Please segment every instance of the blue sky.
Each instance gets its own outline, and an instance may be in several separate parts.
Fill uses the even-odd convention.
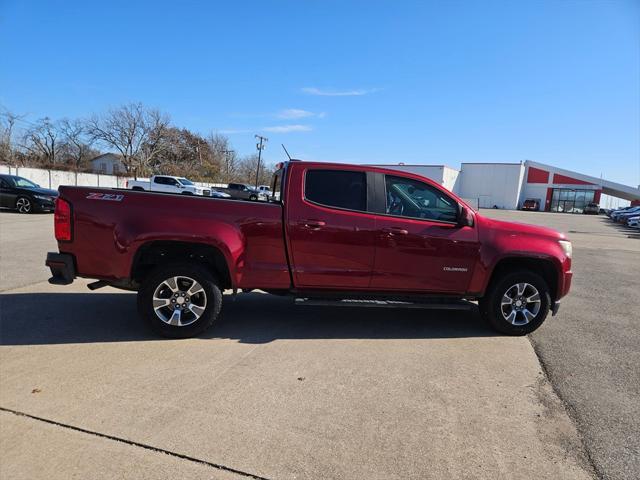
[[[33,120],[46,115],[54,118],[86,116],[126,102],[139,101],[169,113],[174,123],[204,133],[215,131],[227,133],[239,154],[255,153],[254,132],[269,136],[265,159],[275,162],[283,159],[282,142],[295,157],[330,161],[430,163],[458,166],[460,162],[511,162],[530,159],[633,185],[640,184],[640,2],[635,0],[589,1],[441,1],[427,2],[373,1],[313,1],[121,2],[0,0],[0,104]]]

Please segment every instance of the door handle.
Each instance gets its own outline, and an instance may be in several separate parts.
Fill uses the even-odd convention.
[[[396,235],[408,235],[408,230],[397,227],[391,227],[389,228],[383,228],[382,231],[384,233],[391,236]]]
[[[310,219],[308,220],[303,220],[298,224],[303,227],[314,230],[318,230],[327,224],[323,221],[319,220],[314,220]]]

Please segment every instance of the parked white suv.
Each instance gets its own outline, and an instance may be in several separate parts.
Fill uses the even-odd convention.
[[[257,187],[258,192],[265,195],[267,197],[271,197],[272,193],[270,186],[266,185],[261,185]]]
[[[190,195],[194,195],[211,196],[211,189],[197,186],[188,179],[181,177],[158,175],[153,175],[149,181],[128,180],[127,184],[127,188],[140,191],[150,191],[176,193]]]

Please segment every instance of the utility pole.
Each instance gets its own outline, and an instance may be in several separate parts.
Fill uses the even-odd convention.
[[[261,154],[262,150],[267,146],[265,144],[268,140],[268,138],[261,136],[256,134],[255,137],[260,142],[256,144],[256,147],[258,151],[258,161],[256,175],[255,187],[257,190],[258,186],[259,180],[259,175],[261,159]]]
[[[236,151],[232,150],[224,150],[221,152],[225,155],[226,165],[226,177],[228,183],[230,179],[230,159]]]

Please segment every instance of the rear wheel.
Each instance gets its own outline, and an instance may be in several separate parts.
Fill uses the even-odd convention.
[[[173,264],[157,268],[147,276],[138,294],[138,309],[140,314],[156,332],[163,336],[173,338],[185,338],[199,335],[209,328],[219,315],[222,304],[222,294],[217,281],[209,271],[200,265],[191,263]]]
[[[134,186],[133,188],[132,186],[132,190],[135,191],[143,191],[145,190],[141,187]]]
[[[25,197],[19,197],[17,198],[15,207],[18,212],[23,214],[27,214],[32,213],[33,209],[33,204],[31,200],[29,198]]]
[[[549,287],[542,277],[532,272],[525,270],[521,270],[505,275],[493,283],[489,288],[486,295],[479,303],[482,316],[494,330],[509,335],[524,335],[534,331],[543,323],[549,312],[551,301]]]

